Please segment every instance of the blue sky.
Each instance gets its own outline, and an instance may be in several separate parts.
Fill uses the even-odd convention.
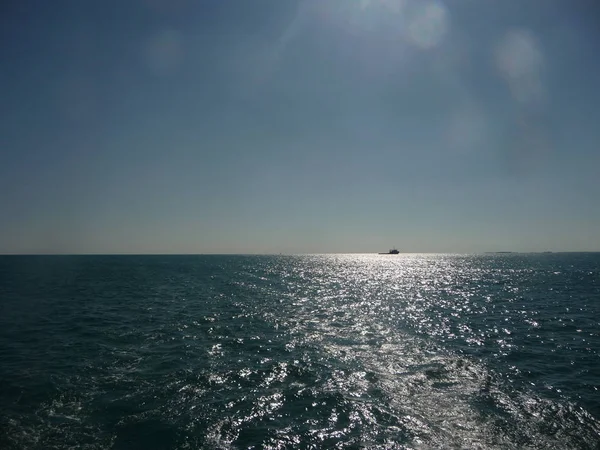
[[[362,0],[229,0],[25,1],[4,2],[0,11],[0,253],[199,253],[378,252],[393,246],[408,252],[544,251],[600,251],[600,142],[598,81],[600,77],[600,9],[593,1],[533,0]]]

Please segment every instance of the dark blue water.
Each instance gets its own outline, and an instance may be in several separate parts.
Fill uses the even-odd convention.
[[[598,448],[600,430],[600,254],[509,254],[505,255],[397,255],[245,256],[112,256],[0,257],[0,449],[328,448]]]

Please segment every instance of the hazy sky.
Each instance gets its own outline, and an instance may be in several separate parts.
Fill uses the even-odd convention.
[[[463,252],[495,250],[600,250],[600,7],[595,0],[196,0],[12,0],[0,5],[0,253],[201,253],[378,252],[393,246],[409,252]]]

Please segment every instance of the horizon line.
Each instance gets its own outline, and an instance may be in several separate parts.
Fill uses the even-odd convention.
[[[217,252],[195,253],[112,253],[26,253],[4,253],[0,252],[0,256],[292,256],[315,255],[349,255],[347,254],[364,255],[397,256],[397,255],[388,255],[387,253],[367,252],[296,252],[240,253],[229,252],[221,253]],[[440,252],[431,251],[417,252],[404,252],[400,251],[399,255],[434,254],[457,255],[474,255],[479,254],[484,255],[501,254],[543,254],[566,253],[600,253],[600,250],[563,250],[561,251],[485,251],[463,252],[450,252],[446,251]]]

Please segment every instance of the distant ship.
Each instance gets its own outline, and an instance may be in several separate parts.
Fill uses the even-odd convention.
[[[387,252],[383,253],[379,253],[380,255],[393,254],[399,254],[399,250],[398,250],[394,248],[395,249],[391,249]]]

